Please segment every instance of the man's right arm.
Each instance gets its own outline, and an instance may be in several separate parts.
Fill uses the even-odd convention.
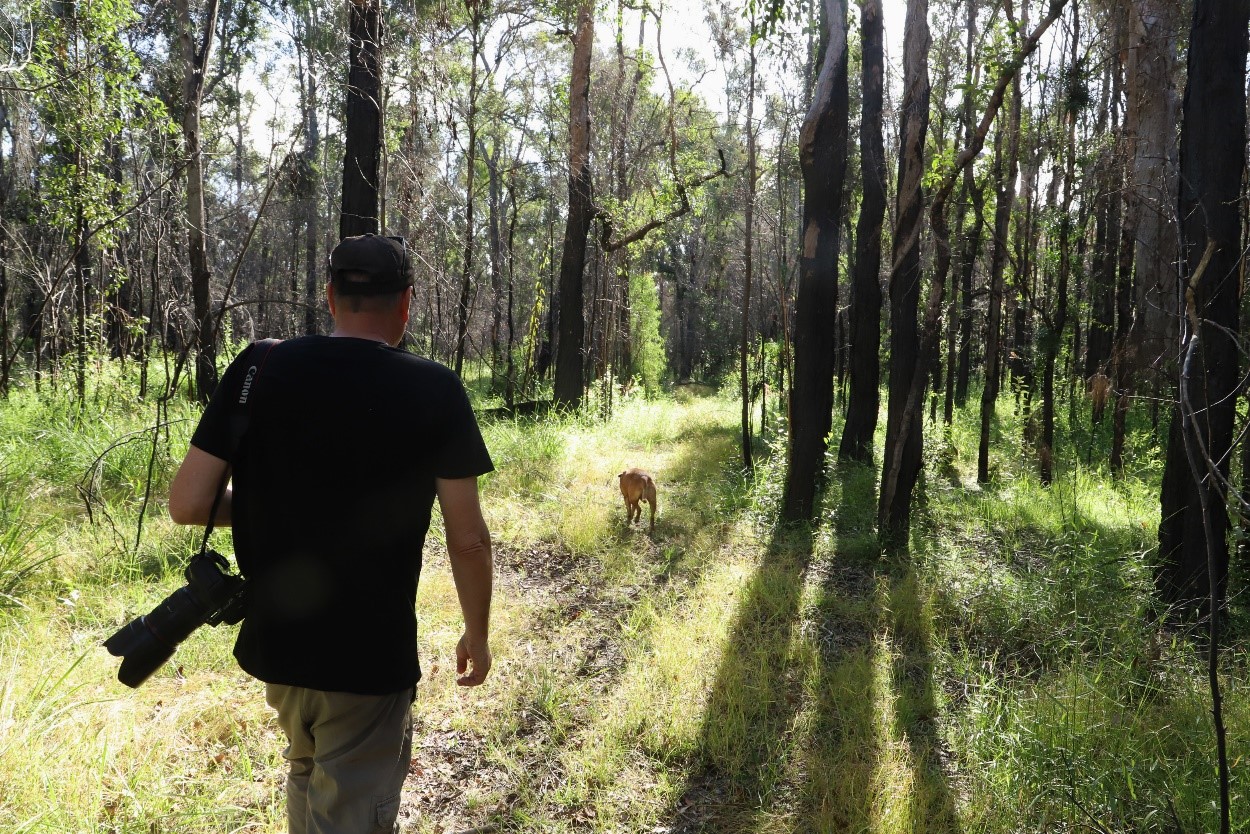
[[[192,445],[171,484],[168,507],[172,520],[179,524],[206,525],[215,500],[218,504],[214,525],[226,526],[231,523],[231,489],[226,487],[220,501],[216,496],[222,488],[228,466],[226,461]]]
[[[492,595],[493,571],[490,536],[481,512],[476,477],[450,479],[436,478],[436,489],[445,526],[447,546],[454,580],[465,623],[465,630],[457,647],[458,685],[474,686],[484,682],[492,662],[489,646],[489,614]]]

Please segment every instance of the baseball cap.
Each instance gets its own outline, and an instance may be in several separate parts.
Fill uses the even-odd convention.
[[[413,284],[411,264],[403,237],[380,236],[370,233],[362,235],[344,238],[330,253],[329,264],[331,277],[336,279],[336,291],[345,295],[376,295],[397,292]],[[347,280],[342,273],[358,273],[366,276],[366,280]]]

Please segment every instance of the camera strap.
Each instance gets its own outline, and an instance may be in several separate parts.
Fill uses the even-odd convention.
[[[266,339],[254,343],[246,350],[249,356],[257,349],[263,349],[258,361],[251,363],[238,393],[234,400],[230,416],[230,430],[227,466],[223,472],[210,511],[198,555],[203,555],[207,552],[208,541],[214,526],[215,519],[229,481],[234,460],[250,420],[254,389],[269,356],[275,346],[282,341],[278,339]]]

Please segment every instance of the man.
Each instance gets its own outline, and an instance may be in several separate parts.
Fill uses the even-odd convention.
[[[490,539],[479,505],[476,477],[493,469],[462,384],[446,367],[397,349],[406,327],[412,291],[411,263],[401,240],[367,235],[344,239],[331,253],[328,299],[334,333],[248,347],[228,368],[191,441],[188,452],[171,486],[169,508],[175,522],[205,525],[230,466],[231,484],[219,502],[215,523],[232,525],[239,569],[249,580],[246,614],[234,650],[242,669],[266,683],[266,696],[289,740],[288,818],[291,834],[361,834],[394,830],[411,748],[411,706],[420,674],[416,642],[415,598],[423,544],[437,495],[465,629],[456,649],[460,686],[478,686],[491,667],[488,633],[492,578]],[[241,441],[231,430],[243,410],[248,415]]]

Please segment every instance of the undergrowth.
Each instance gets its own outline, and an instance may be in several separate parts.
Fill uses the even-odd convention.
[[[1161,626],[1151,589],[1161,430],[1134,412],[1129,471],[1116,478],[1105,472],[1107,427],[1090,428],[1087,413],[1060,427],[1056,483],[1043,488],[1012,397],[1000,401],[990,484],[976,484],[977,408],[959,409],[950,429],[926,423],[926,457],[909,556],[881,557],[875,535],[877,469],[829,461],[820,516],[810,529],[775,525],[786,469],[780,414],[756,441],[754,473],[740,471],[738,404],[717,392],[683,387],[664,397],[614,391],[610,409],[598,398],[577,416],[483,421],[496,470],[481,480],[498,566],[492,642],[497,661],[487,686],[469,693],[454,686],[452,650],[461,625],[437,519],[432,529],[419,598],[422,662],[415,757],[401,817],[404,831],[681,832],[1202,832],[1215,828],[1214,745],[1201,651],[1189,635]],[[15,389],[0,410],[0,828],[17,832],[276,832],[284,829],[282,740],[257,686],[231,659],[232,629],[199,629],[139,691],[122,688],[100,641],[176,588],[196,534],[164,517],[168,481],[186,446],[198,410],[177,396],[164,408],[136,396],[134,374],[104,363],[84,405],[53,384]],[[1236,616],[1223,664],[1236,830],[1250,830],[1250,811],[1241,776],[1250,721],[1243,625]],[[627,525],[615,475],[632,465],[650,469],[661,487],[656,531]]]

